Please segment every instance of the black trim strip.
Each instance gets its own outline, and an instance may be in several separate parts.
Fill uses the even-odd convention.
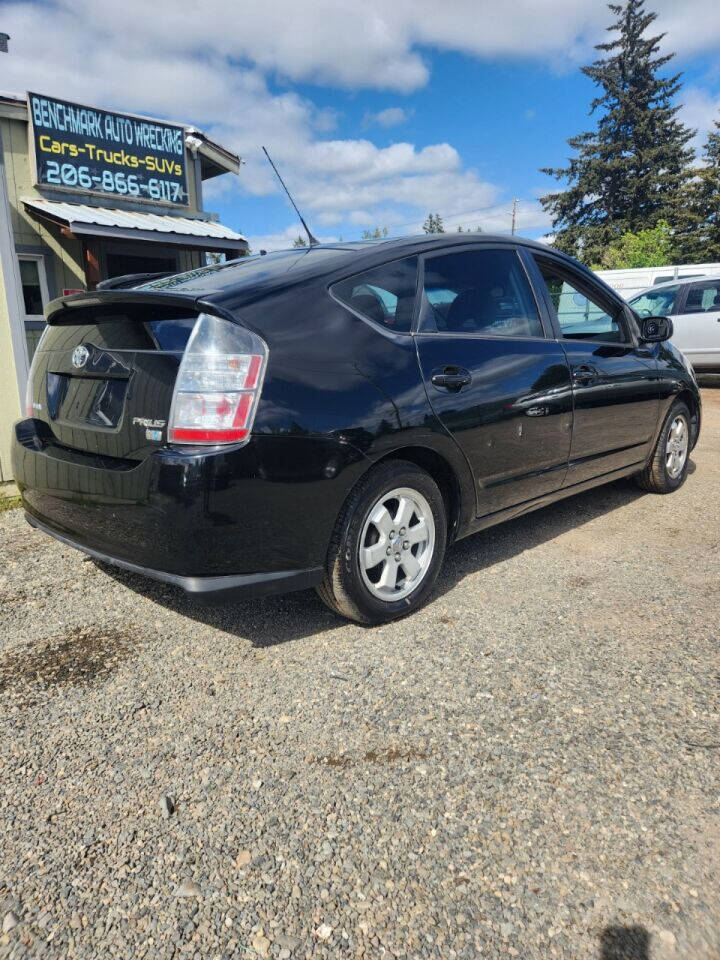
[[[187,577],[148,568],[111,556],[80,543],[60,533],[26,512],[25,517],[29,524],[59,541],[94,558],[128,571],[155,580],[171,584],[203,600],[220,600],[250,597],[256,597],[307,589],[318,585],[323,579],[324,571],[322,567],[254,574],[199,577]]]

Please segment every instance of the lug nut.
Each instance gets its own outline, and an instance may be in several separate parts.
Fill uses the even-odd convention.
[[[395,560],[399,562],[401,558],[401,554],[399,552],[395,554]]]
[[[406,531],[405,527],[404,527],[400,529],[400,536],[404,536],[406,532]]]
[[[389,535],[389,539],[392,541],[394,540],[396,535],[394,530],[392,530]]]
[[[408,541],[407,540],[403,542],[403,548],[404,550],[408,550],[410,545]]]
[[[390,556],[392,552],[392,548],[390,547],[389,546],[386,550],[386,555],[389,556]]]

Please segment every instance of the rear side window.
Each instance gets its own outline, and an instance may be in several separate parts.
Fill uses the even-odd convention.
[[[693,285],[689,287],[684,307],[682,308],[683,313],[720,312],[720,280],[711,283]]]
[[[371,321],[399,333],[407,333],[411,331],[417,284],[418,261],[415,256],[387,263],[336,283],[330,288],[333,295],[344,304]]]
[[[493,337],[544,337],[544,332],[536,304],[522,264],[514,250],[496,249],[465,251],[427,258],[425,262],[423,308],[423,329],[427,332],[442,332]]]

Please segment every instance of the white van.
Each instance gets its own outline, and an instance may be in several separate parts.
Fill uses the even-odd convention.
[[[662,267],[596,271],[597,275],[626,300],[632,299],[635,295],[651,286],[675,280],[681,280],[697,277],[707,277],[720,276],[720,263],[672,265]]]

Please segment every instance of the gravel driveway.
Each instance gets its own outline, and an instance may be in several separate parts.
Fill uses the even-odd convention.
[[[0,515],[0,887],[0,957],[119,958],[487,957],[717,960],[720,955],[720,390],[707,390],[703,435],[684,489],[668,498],[642,494],[628,481],[601,488],[464,541],[452,549],[433,604],[398,624],[368,630],[339,621],[309,593],[215,609],[198,607],[171,589],[99,566],[29,528],[18,510]]]

